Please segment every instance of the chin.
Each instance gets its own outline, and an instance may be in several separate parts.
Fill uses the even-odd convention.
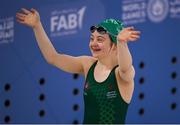
[[[98,59],[102,58],[102,55],[98,54],[92,54],[93,57]]]
[[[103,56],[101,51],[97,52],[91,51],[93,57],[95,58],[99,58]]]
[[[93,54],[91,55],[95,58],[98,58],[98,55],[97,54]]]

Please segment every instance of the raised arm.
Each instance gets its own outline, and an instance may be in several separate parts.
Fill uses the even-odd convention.
[[[17,21],[22,24],[29,26],[33,29],[38,45],[43,55],[43,56],[48,63],[53,65],[67,72],[74,73],[83,73],[83,67],[82,62],[87,58],[83,56],[79,57],[73,57],[68,55],[62,54],[57,53],[57,52],[53,46],[46,33],[41,23],[39,13],[34,9],[28,10],[24,8],[22,8],[22,12],[18,12],[16,15]]]
[[[118,71],[120,76],[124,81],[128,82],[132,82],[134,80],[135,72],[134,68],[132,64],[132,57],[130,52],[128,48],[127,42],[130,41],[136,41],[140,36],[140,32],[135,30],[134,27],[127,27],[129,28],[124,28],[118,35],[117,37],[118,41],[117,45],[118,53],[118,61],[119,67]]]

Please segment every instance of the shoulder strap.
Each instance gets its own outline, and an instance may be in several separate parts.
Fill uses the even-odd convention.
[[[94,77],[93,72],[96,65],[98,61],[95,61],[91,66],[89,69],[88,73],[87,74],[86,81],[90,78]]]

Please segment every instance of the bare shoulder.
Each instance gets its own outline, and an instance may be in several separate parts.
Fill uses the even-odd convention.
[[[83,66],[84,72],[84,74],[85,78],[87,74],[89,70],[89,69],[96,60],[97,62],[97,59],[93,57],[89,56],[81,56],[81,61]]]

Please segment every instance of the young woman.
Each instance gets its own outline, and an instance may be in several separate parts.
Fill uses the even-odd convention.
[[[140,32],[136,30],[132,27],[123,28],[122,24],[120,21],[113,19],[107,19],[103,21],[99,24],[90,28],[91,34],[90,38],[89,47],[92,53],[92,57],[90,56],[83,56],[75,57],[68,55],[58,53],[53,46],[45,32],[41,23],[39,13],[34,9],[28,10],[22,7],[22,12],[18,12],[16,15],[18,22],[29,26],[33,29],[37,42],[42,53],[47,62],[67,72],[83,74],[86,79],[84,89],[85,112],[84,113],[84,123],[105,123],[109,124],[118,123],[125,123],[126,113],[133,94],[134,86],[134,80],[135,72],[132,63],[132,58],[127,45],[127,42],[132,41],[136,41],[140,36]]]

